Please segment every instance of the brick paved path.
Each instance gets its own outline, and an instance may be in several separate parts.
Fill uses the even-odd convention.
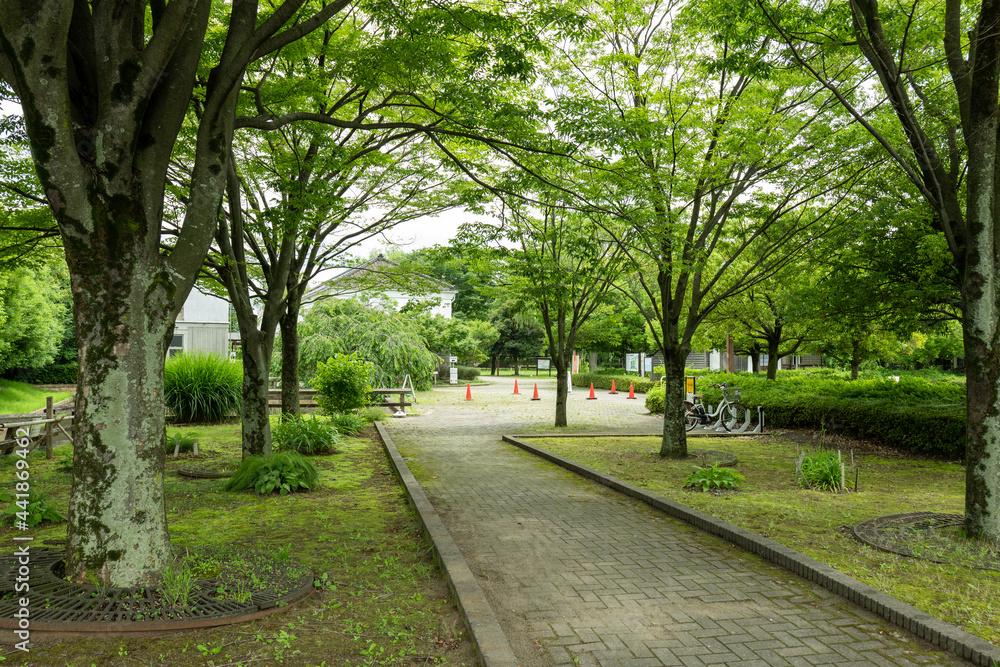
[[[501,433],[525,433],[550,424],[554,414],[554,382],[539,383],[542,401],[511,395],[513,382],[499,381],[491,387],[473,387],[473,402],[464,401],[466,387],[441,389],[414,407],[419,415],[388,424],[396,444],[431,499],[480,582],[522,667],[557,665],[643,666],[677,665],[869,665],[966,664],[948,655],[931,649],[840,598],[631,499],[596,485],[499,441]],[[655,431],[660,420],[644,415],[643,401],[598,392],[598,401],[588,401],[578,388],[570,397],[570,424],[586,423],[592,431]],[[530,393],[531,383],[520,387],[522,394]]]

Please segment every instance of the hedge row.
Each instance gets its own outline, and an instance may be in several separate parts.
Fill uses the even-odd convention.
[[[712,383],[724,381],[741,390],[741,402],[753,409],[759,405],[764,407],[766,423],[771,427],[820,429],[880,441],[915,452],[961,458],[965,449],[965,421],[964,386],[954,382],[937,382],[905,377],[897,381],[878,377],[847,381],[840,374],[789,372],[774,382],[748,374],[725,375],[713,374],[698,379],[698,392],[704,394],[704,403],[715,405],[721,401],[721,391],[708,386]],[[647,397],[646,408],[662,412],[662,390],[656,390]]]
[[[5,373],[5,377],[30,384],[75,384],[77,381],[78,365],[76,361],[54,364],[39,368],[21,369],[10,369]]]
[[[628,391],[629,384],[633,382],[635,393],[645,393],[658,384],[647,377],[640,377],[636,375],[609,375],[594,373],[577,373],[572,376],[573,386],[588,387],[592,381],[595,389],[603,389],[610,390],[613,379],[618,391]]]

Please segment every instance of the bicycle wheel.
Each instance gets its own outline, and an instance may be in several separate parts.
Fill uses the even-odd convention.
[[[724,419],[724,424],[728,430],[737,430],[741,428],[747,423],[749,416],[749,409],[744,405],[738,402],[728,404],[726,408],[726,415]]]
[[[690,431],[701,423],[701,419],[698,413],[694,410],[688,410],[685,414],[685,423],[686,431]]]

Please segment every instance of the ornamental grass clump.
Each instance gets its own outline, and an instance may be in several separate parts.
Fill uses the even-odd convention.
[[[168,358],[165,365],[164,386],[164,400],[180,422],[217,422],[239,411],[242,397],[242,369],[240,364],[219,355],[203,353],[187,353]]]
[[[336,428],[338,432],[344,435],[352,436],[356,435],[364,429],[370,422],[360,415],[352,413],[336,413],[330,416],[330,423]]]
[[[308,455],[324,453],[337,453],[337,447],[341,442],[341,436],[336,425],[330,421],[320,420],[315,415],[305,416],[298,415],[287,418],[272,428],[272,437],[275,447],[279,451],[297,452],[304,455]]]
[[[693,471],[684,481],[684,487],[700,490],[706,492],[716,489],[723,490],[737,490],[745,480],[744,476],[732,468],[714,465],[708,468],[693,466]]]
[[[230,491],[238,491],[252,489],[259,494],[264,495],[276,492],[285,495],[301,490],[311,490],[319,486],[319,471],[313,463],[297,452],[276,452],[263,457],[250,457],[245,459],[226,484],[223,490]]]
[[[826,451],[811,455],[804,455],[799,466],[801,477],[804,484],[810,488],[835,492],[841,490],[842,472],[842,463],[836,452]]]

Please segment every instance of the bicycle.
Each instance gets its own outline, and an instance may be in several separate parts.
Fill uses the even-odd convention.
[[[710,386],[722,389],[722,402],[713,410],[707,409],[702,401],[703,394],[691,394],[693,401],[685,401],[685,430],[690,431],[698,426],[717,430],[722,429],[728,432],[734,430],[744,430],[749,423],[751,413],[745,405],[739,402],[740,396],[740,389],[734,389],[734,395],[731,399],[728,392],[727,383],[718,383]]]

